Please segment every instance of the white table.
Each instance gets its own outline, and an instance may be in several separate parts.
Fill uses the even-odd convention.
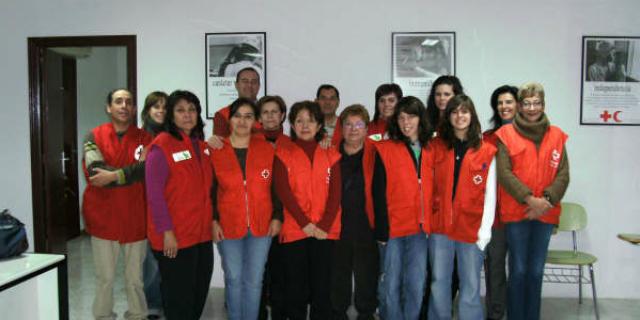
[[[9,259],[0,260],[0,318],[5,319],[68,319],[68,290],[66,257],[63,255],[30,253]]]

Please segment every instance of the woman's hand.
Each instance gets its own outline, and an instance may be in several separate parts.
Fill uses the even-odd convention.
[[[316,226],[312,223],[308,223],[302,230],[308,237],[314,237],[315,235]]]
[[[219,221],[214,220],[212,224],[212,228],[213,238],[214,243],[217,243],[225,239],[224,238],[224,237],[222,228],[218,222]]]
[[[178,249],[178,245],[177,240],[173,231],[169,230],[164,232],[164,243],[163,250],[164,256],[171,259],[176,257],[177,255]]]
[[[319,228],[316,228],[314,233],[314,237],[319,240],[323,240],[327,239],[328,233]]]
[[[542,197],[537,197],[529,196],[524,200],[528,206],[525,210],[526,217],[530,220],[534,220],[538,218],[554,206],[551,203]]]
[[[272,219],[269,226],[268,236],[271,237],[277,236],[280,232],[281,230],[282,222],[276,219]]]
[[[213,149],[217,150],[222,149],[223,145],[223,138],[219,136],[215,135],[213,135],[207,140],[207,144]]]
[[[118,176],[116,171],[111,171],[100,168],[94,168],[95,174],[89,177],[90,184],[96,187],[103,187],[109,185],[109,184],[118,180]]]

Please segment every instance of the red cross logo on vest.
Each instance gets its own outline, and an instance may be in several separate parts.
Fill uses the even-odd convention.
[[[473,181],[475,185],[478,185],[482,183],[483,181],[483,180],[482,176],[478,174],[473,177]]]
[[[139,160],[141,156],[142,152],[144,148],[143,145],[140,145],[135,149],[134,154],[134,158],[135,160]]]
[[[262,178],[266,180],[267,179],[268,179],[270,175],[270,171],[268,169],[264,169],[261,173]]]
[[[552,158],[550,162],[550,166],[553,168],[558,168],[561,154],[557,151],[559,150],[554,149],[552,152]]]

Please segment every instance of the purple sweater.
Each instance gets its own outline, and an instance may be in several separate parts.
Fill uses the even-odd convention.
[[[153,145],[148,154],[145,161],[145,184],[147,200],[148,204],[151,209],[151,218],[157,232],[162,233],[166,231],[173,230],[173,226],[166,199],[164,193],[169,173],[169,168],[167,160],[161,149],[157,146]],[[192,138],[191,142],[198,161],[200,160],[199,144],[197,138]]]

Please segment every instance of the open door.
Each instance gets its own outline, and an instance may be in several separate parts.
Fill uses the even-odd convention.
[[[78,181],[85,178],[78,176],[78,153],[82,153],[82,147],[78,142],[77,96],[80,85],[77,78],[78,61],[73,55],[65,54],[64,48],[126,47],[126,86],[136,98],[136,36],[125,36],[28,38],[31,147],[31,159],[33,210],[35,252],[46,253],[66,253],[66,241],[80,233],[80,219],[79,204],[81,195],[78,189]],[[94,73],[89,77],[102,78],[104,74]],[[104,114],[103,122],[108,120]],[[109,87],[107,91],[115,88]]]

